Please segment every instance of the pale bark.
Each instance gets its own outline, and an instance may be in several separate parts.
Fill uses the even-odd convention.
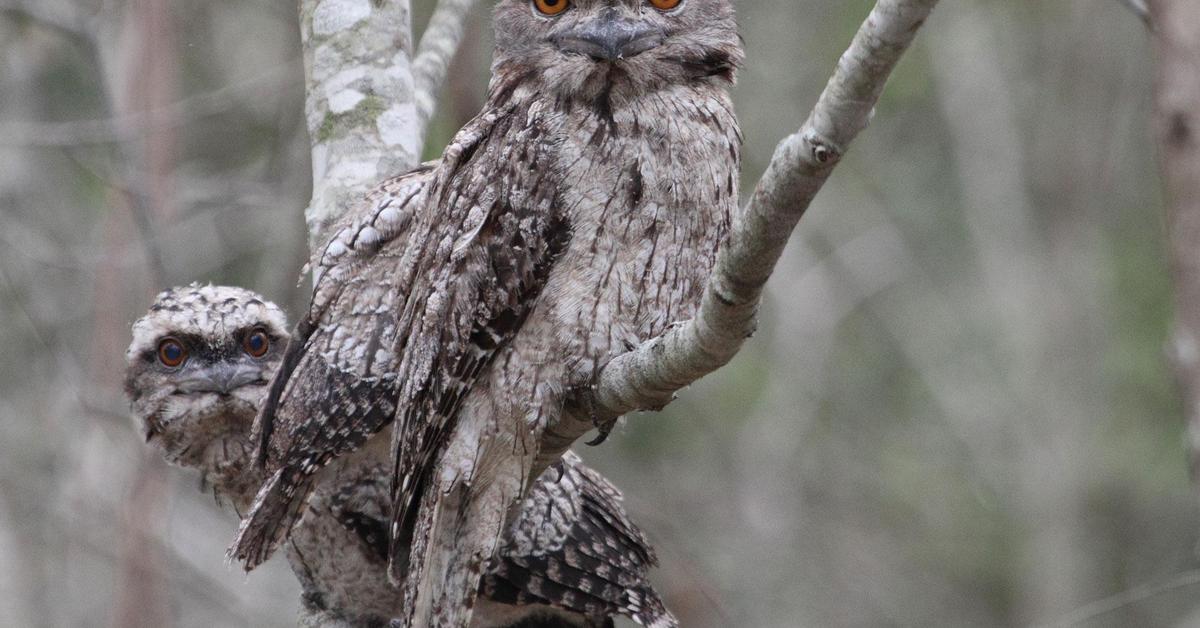
[[[1200,71],[1200,4],[1192,0],[1157,0],[1150,3],[1151,19],[1156,31],[1155,39],[1159,64],[1157,89],[1155,126],[1159,142],[1167,199],[1167,225],[1177,310],[1176,314],[1173,357],[1184,400],[1191,433],[1193,475],[1200,478]]]
[[[437,95],[463,33],[463,23],[475,0],[440,0],[421,40],[418,54],[414,60],[410,0],[302,0],[300,4],[301,31],[306,73],[306,114],[312,146],[313,194],[306,216],[312,247],[323,242],[327,228],[365,192],[385,178],[413,168],[420,159],[427,125],[437,104]]]
[[[409,0],[301,0],[300,18],[306,79],[306,115],[312,145],[313,195],[306,217],[313,246],[323,241],[326,228],[358,198],[385,177],[400,173],[418,163],[420,148],[411,64],[412,44]]]

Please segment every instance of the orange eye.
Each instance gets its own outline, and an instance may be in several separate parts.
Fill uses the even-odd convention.
[[[158,348],[158,358],[163,365],[172,368],[180,367],[187,359],[187,352],[181,343],[177,340],[173,338],[168,338],[161,341]]]
[[[663,11],[667,11],[677,8],[682,2],[682,0],[648,0],[651,5],[657,9]]]
[[[247,354],[251,355],[252,357],[259,358],[265,355],[268,351],[270,347],[270,341],[268,336],[265,331],[258,329],[246,335],[243,341],[243,347]]]
[[[570,4],[569,0],[533,0],[533,4],[538,11],[545,15],[552,16],[560,14],[568,8]]]

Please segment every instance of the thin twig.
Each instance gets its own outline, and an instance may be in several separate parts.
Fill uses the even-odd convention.
[[[1073,611],[1057,622],[1048,626],[1050,628],[1068,628],[1080,625],[1117,610],[1178,589],[1200,584],[1200,570],[1191,570],[1177,575],[1163,582],[1140,585],[1085,605]]]
[[[1149,29],[1153,31],[1154,28],[1149,9],[1145,0],[1118,0],[1142,20]]]
[[[30,2],[25,2],[18,0],[0,0],[0,13],[14,17],[30,20],[42,26],[56,30],[71,37],[94,42],[95,38],[94,29],[89,26],[84,18],[75,11],[63,11],[55,10],[53,3],[37,0]]]
[[[75,167],[102,182],[115,194],[125,200],[123,204],[129,212],[139,235],[139,239],[144,253],[148,272],[155,290],[166,288],[167,273],[155,219],[150,207],[150,201],[143,190],[130,186],[127,182],[135,179],[125,173],[114,173],[106,175],[95,170],[81,160],[70,149],[62,152]],[[120,163],[110,165],[113,170],[128,170]]]
[[[179,126],[203,118],[231,111],[246,96],[280,88],[294,78],[288,68],[280,67],[255,77],[182,99],[168,106],[149,111],[128,113],[104,119],[57,122],[25,122],[11,123],[0,128],[0,145],[48,147],[69,147],[132,141],[135,137],[135,131],[155,131],[166,127]]]

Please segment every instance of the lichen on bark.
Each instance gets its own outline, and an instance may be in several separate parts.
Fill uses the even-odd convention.
[[[420,152],[420,133],[416,120],[412,71],[411,11],[408,0],[301,0],[300,19],[306,75],[308,128],[312,141],[313,195],[306,216],[312,245],[320,244],[333,220],[369,188],[385,178],[415,166]]]

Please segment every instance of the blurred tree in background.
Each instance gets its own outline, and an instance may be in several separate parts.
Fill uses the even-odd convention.
[[[760,333],[730,366],[696,386],[664,413],[631,419],[602,449],[581,452],[626,491],[631,513],[648,529],[663,561],[655,579],[686,626],[1071,625],[1198,626],[1197,502],[1189,485],[1183,416],[1163,351],[1173,313],[1151,125],[1153,64],[1146,27],[1117,1],[962,0],[941,5],[886,91],[872,128],[862,135],[806,218],[769,290]],[[153,462],[128,418],[119,378],[130,325],[161,287],[195,280],[251,286],[296,312],[307,296],[296,280],[307,251],[302,213],[310,191],[298,30],[292,3],[154,0],[37,0],[21,11],[0,0],[0,340],[0,625],[280,626],[293,624],[297,587],[281,560],[245,579],[222,564],[236,522],[195,489],[196,478]],[[866,0],[743,0],[738,6],[749,59],[735,94],[746,134],[746,185],[756,182],[778,139],[798,127],[871,3]],[[483,101],[490,57],[487,8],[480,5],[472,18],[426,150],[432,156]],[[418,30],[433,3],[413,1]]]

